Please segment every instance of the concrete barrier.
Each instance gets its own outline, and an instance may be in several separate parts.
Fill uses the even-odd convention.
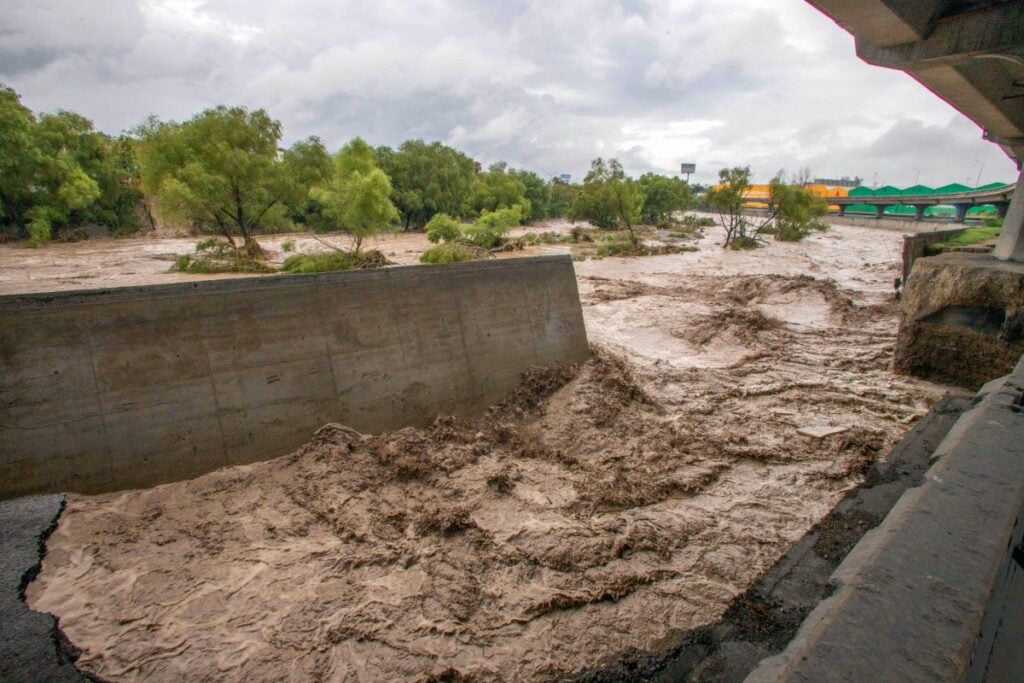
[[[439,413],[472,413],[503,396],[528,366],[584,359],[588,348],[573,267],[568,255],[435,266],[415,266],[363,271],[209,281],[152,286],[0,297],[0,497],[52,491],[101,492],[189,478],[220,467],[282,456],[306,441],[317,427],[334,420],[368,432],[426,423]]]
[[[832,576],[837,590],[809,615],[783,654],[765,660],[746,680],[750,682],[839,680],[990,681],[1019,680],[1024,662],[1024,362],[1023,358],[1012,374],[986,384],[975,399],[975,406],[960,418],[936,450],[923,484],[906,492],[879,527],[867,533]]]
[[[952,238],[964,232],[965,228],[958,228],[913,234],[904,236],[902,255],[902,279],[905,284],[911,273],[914,261],[928,255],[928,247]]]

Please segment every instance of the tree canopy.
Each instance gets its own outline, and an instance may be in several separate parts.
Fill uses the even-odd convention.
[[[10,88],[0,85],[0,189],[0,225],[13,226],[16,235],[27,234],[31,244],[37,245],[50,239],[54,230],[66,225],[88,223],[101,223],[115,230],[133,228],[136,224],[133,208],[138,195],[136,189],[121,180],[130,174],[134,165],[125,139],[113,139],[94,130],[91,121],[73,112],[59,111],[37,117],[21,103],[19,96]]]
[[[376,155],[381,168],[392,179],[392,199],[399,212],[405,228],[421,227],[437,213],[460,215],[478,168],[478,163],[464,154],[439,142],[427,143],[422,140],[410,140],[405,142],[396,150],[386,147],[377,148]]]
[[[322,214],[338,228],[351,234],[355,240],[354,251],[358,255],[363,240],[386,229],[399,220],[399,214],[391,200],[392,185],[388,177],[379,166],[373,148],[360,138],[355,138],[340,150],[334,159],[331,174],[326,181],[313,187],[309,193],[311,198],[322,207]]]
[[[591,167],[570,210],[570,217],[576,220],[586,220],[601,228],[625,227],[630,233],[631,240],[636,244],[637,239],[632,227],[640,218],[643,198],[639,186],[636,181],[626,176],[621,164],[614,158],[606,162],[600,157],[592,162]]]
[[[221,235],[237,248],[235,236],[241,237],[243,248],[252,253],[260,251],[254,235],[263,228],[284,223],[288,203],[294,204],[301,195],[303,188],[278,153],[282,125],[261,109],[249,112],[245,107],[221,107],[206,110],[184,123],[164,122],[151,118],[137,130],[141,142],[138,148],[144,189],[158,197],[161,209],[170,215],[189,222],[205,231]]]

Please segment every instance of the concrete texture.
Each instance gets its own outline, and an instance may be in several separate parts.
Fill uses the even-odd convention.
[[[1002,228],[993,253],[996,258],[1004,260],[1024,261],[1024,174],[1022,174],[1016,186],[1008,212],[1004,219]]]
[[[1024,656],[1024,547],[1024,358],[1012,374],[987,384],[976,398],[974,407],[962,416],[937,449],[923,483],[904,494],[880,527],[867,533],[832,576],[838,589],[811,613],[783,654],[764,661],[746,680],[750,681],[889,680],[942,681],[979,680],[1014,680],[1019,677]]]
[[[613,666],[581,674],[577,680],[589,683],[623,683],[637,681],[657,681],[665,683],[683,680],[728,683],[741,681],[767,657],[783,651],[797,631],[804,617],[829,595],[831,575],[841,561],[870,528],[878,525],[908,487],[921,485],[933,453],[965,410],[971,406],[969,397],[950,395],[938,402],[868,474],[864,485],[850,492],[820,523],[815,526],[746,591],[735,599],[719,622],[684,634],[665,653],[629,653]]]
[[[1000,261],[989,255],[947,253],[937,256],[917,259],[903,290],[901,303],[903,314],[895,352],[895,366],[899,371],[938,381],[956,384],[975,390],[991,379],[1011,372],[1024,350],[1024,263]]]
[[[14,683],[42,681],[65,682],[90,680],[73,666],[78,654],[61,634],[54,616],[30,610],[24,600],[24,589],[38,573],[46,539],[55,527],[64,502],[63,495],[48,495],[0,502],[0,681]]]
[[[423,424],[439,413],[468,413],[482,409],[512,388],[526,367],[586,358],[588,348],[572,261],[568,255],[267,278],[252,278],[113,289],[0,297],[0,498],[38,492],[72,491],[90,493],[145,486],[192,477],[219,467],[281,456],[302,444],[325,422],[340,422],[365,432]]]

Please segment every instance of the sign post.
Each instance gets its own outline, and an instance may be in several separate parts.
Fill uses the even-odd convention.
[[[686,175],[686,182],[689,183],[690,175],[696,172],[696,163],[681,163],[681,174]]]

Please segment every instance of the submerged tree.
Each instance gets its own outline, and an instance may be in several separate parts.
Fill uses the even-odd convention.
[[[321,206],[323,215],[340,229],[351,234],[354,239],[354,253],[358,255],[364,239],[385,230],[399,220],[399,214],[391,200],[392,186],[388,176],[380,169],[373,149],[360,138],[355,138],[339,151],[334,160],[331,174],[327,181],[310,189],[310,197]]]
[[[750,224],[743,211],[744,196],[750,187],[750,167],[733,167],[719,170],[719,183],[708,190],[705,197],[707,204],[719,214],[720,222],[726,233],[722,248],[743,248],[752,246],[753,236],[749,235]]]
[[[692,197],[688,184],[681,179],[650,173],[646,173],[637,180],[643,196],[641,215],[643,221],[648,224],[662,226],[669,224],[674,213],[689,208],[692,204]]]
[[[392,185],[392,199],[399,212],[405,229],[420,228],[437,213],[446,213],[453,216],[460,215],[478,169],[478,164],[466,155],[439,142],[427,143],[422,140],[410,140],[403,143],[397,150],[386,147],[376,148],[376,155],[381,168],[390,178]]]
[[[615,158],[606,163],[602,158],[597,158],[593,162],[584,182],[577,195],[570,211],[570,217],[574,220],[586,220],[601,228],[625,227],[629,232],[631,243],[635,245],[639,242],[632,226],[639,220],[642,204],[642,195],[637,182],[626,176],[620,164]]]
[[[278,153],[282,125],[263,110],[248,111],[245,107],[219,107],[206,110],[184,123],[164,122],[152,117],[137,129],[142,189],[159,199],[160,210],[173,217],[185,220],[204,231],[222,236],[240,257],[254,258],[263,252],[255,237],[263,229],[285,223],[288,203],[294,202],[304,189]]]
[[[89,222],[103,224],[114,230],[127,230],[137,226],[132,209],[139,192],[126,178],[132,173],[131,154],[124,154],[123,140],[111,138],[94,130],[92,121],[72,112],[62,111],[36,116],[23,104],[15,91],[0,84],[0,225],[13,226],[15,234],[28,234],[31,245],[39,245],[49,240],[56,228]]]

